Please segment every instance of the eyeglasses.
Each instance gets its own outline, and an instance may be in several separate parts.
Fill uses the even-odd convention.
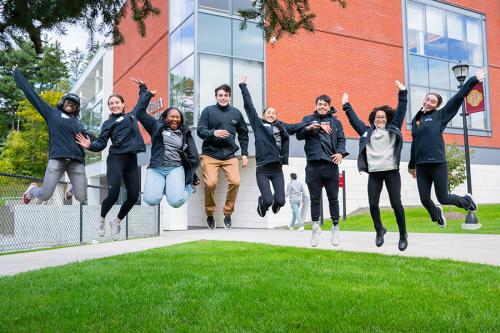
[[[375,119],[386,119],[386,116],[376,116]]]

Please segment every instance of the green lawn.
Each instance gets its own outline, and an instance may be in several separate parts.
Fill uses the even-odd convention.
[[[0,278],[0,332],[292,332],[500,332],[500,267],[417,258],[281,247],[233,242],[200,241],[137,253],[90,261]]]
[[[453,220],[447,219],[447,226],[441,229],[437,224],[432,222],[427,212],[424,208],[405,208],[406,222],[408,232],[431,233],[464,233],[487,234],[500,234],[500,204],[481,204],[477,214],[478,221],[483,226],[478,230],[474,230],[470,231],[461,229],[461,226],[465,219]],[[374,231],[372,219],[369,212],[364,213],[349,215],[346,221],[340,221],[341,231]],[[396,232],[398,230],[393,210],[384,208],[381,212],[382,221],[387,230]],[[331,226],[331,220],[327,219],[322,230],[330,230]],[[459,208],[453,207],[451,212],[457,212],[464,213],[465,211]],[[445,207],[445,213],[447,213],[449,208]],[[311,226],[306,226],[306,229],[311,229]]]

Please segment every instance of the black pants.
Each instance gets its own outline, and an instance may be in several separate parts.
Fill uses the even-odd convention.
[[[110,154],[107,158],[107,170],[108,194],[102,203],[101,210],[101,217],[105,217],[109,211],[119,198],[121,182],[123,180],[127,193],[127,197],[125,201],[122,205],[118,214],[118,219],[123,219],[132,208],[139,198],[140,186],[140,181],[139,168],[137,162],[137,154],[124,154],[116,155]]]
[[[285,186],[284,177],[281,164],[279,162],[256,167],[256,174],[257,184],[261,194],[258,201],[259,205],[263,208],[266,212],[273,203],[277,206],[281,207],[285,205]],[[271,182],[274,190],[274,196],[270,186]]]
[[[306,173],[306,183],[309,189],[311,204],[311,213],[312,221],[319,221],[320,215],[320,205],[322,189],[325,188],[329,203],[329,209],[331,218],[334,224],[338,224],[339,214],[339,204],[338,200],[339,184],[339,170],[337,165],[332,162],[324,160],[320,160],[318,161],[308,161],[305,169]]]
[[[382,231],[383,227],[380,215],[379,202],[384,181],[388,192],[391,206],[393,208],[400,234],[404,236],[406,232],[405,215],[401,200],[401,180],[399,170],[389,170],[391,171],[370,172],[368,180],[368,195],[370,212],[376,232]]]
[[[437,220],[437,208],[431,198],[431,187],[434,182],[435,193],[438,200],[442,205],[454,205],[461,208],[468,209],[470,204],[466,198],[451,194],[448,191],[448,174],[447,163],[425,163],[416,165],[416,176],[419,194],[422,205],[426,208],[433,222]]]

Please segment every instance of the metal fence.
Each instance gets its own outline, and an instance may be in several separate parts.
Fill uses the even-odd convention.
[[[123,187],[120,199],[107,215],[105,236],[101,238],[97,234],[97,225],[100,215],[101,203],[107,193],[107,188],[88,185],[88,203],[83,205],[74,199],[68,201],[64,199],[64,192],[68,184],[64,182],[59,183],[52,197],[48,201],[42,202],[35,199],[26,205],[22,201],[22,195],[31,182],[36,182],[41,186],[42,179],[31,177],[0,173],[0,253],[63,246],[93,243],[112,240],[109,221],[116,216],[125,195]],[[122,222],[122,228],[118,239],[123,239],[158,236],[160,231],[160,206],[154,206],[140,205],[140,198],[137,203]]]

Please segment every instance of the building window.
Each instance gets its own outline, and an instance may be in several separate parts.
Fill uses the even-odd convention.
[[[423,99],[428,92],[438,92],[443,98],[443,105],[457,90],[458,83],[452,72],[451,68],[460,61],[469,64],[469,76],[475,75],[476,70],[486,65],[486,50],[483,42],[484,16],[480,14],[431,0],[408,0],[406,17],[407,27],[406,34],[407,40],[409,88],[410,96],[410,120],[421,108]],[[488,106],[486,111],[473,114],[469,118],[468,128],[478,130],[490,130]],[[451,128],[462,128],[462,120],[459,112],[455,118],[447,125]],[[488,100],[485,105],[489,105]]]

